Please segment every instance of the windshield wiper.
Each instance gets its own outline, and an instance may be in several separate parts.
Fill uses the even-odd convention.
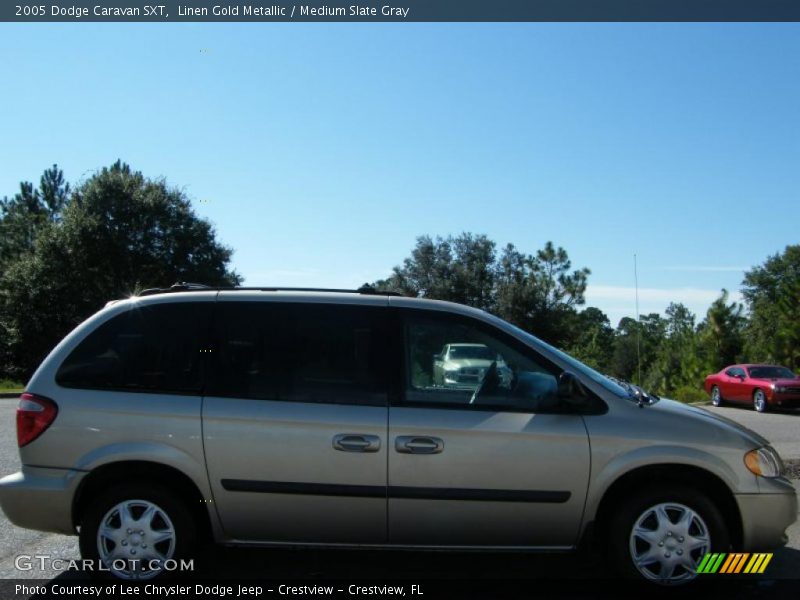
[[[639,386],[624,380],[609,376],[606,376],[610,379],[625,389],[629,394],[631,399],[635,399],[639,407],[652,404],[660,399],[660,397],[653,393],[649,393]]]

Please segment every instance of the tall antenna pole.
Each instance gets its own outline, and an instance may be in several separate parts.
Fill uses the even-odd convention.
[[[640,342],[641,334],[641,327],[639,311],[638,280],[637,255],[634,253],[634,267],[635,289],[635,304],[637,328],[637,354],[638,376],[637,384],[642,385],[641,362]]]

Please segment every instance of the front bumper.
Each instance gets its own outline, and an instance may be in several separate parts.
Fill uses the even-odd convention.
[[[790,393],[782,393],[774,392],[771,399],[771,404],[774,406],[786,408],[800,408],[800,394]]]
[[[790,482],[780,479],[770,480],[760,479],[759,486],[765,491],[755,494],[736,494],[735,498],[741,515],[743,528],[743,550],[753,552],[774,550],[787,542],[786,529],[798,519],[798,499],[794,488]]]
[[[23,467],[22,471],[0,479],[0,507],[12,523],[23,528],[66,534],[76,534],[72,516],[73,499],[79,484],[85,473],[80,471],[35,467]]]

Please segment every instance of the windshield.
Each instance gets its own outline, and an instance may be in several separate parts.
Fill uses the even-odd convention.
[[[631,392],[605,375],[593,369],[566,353],[543,341],[529,333],[511,324],[504,322],[525,338],[532,341],[534,345],[542,346],[557,356],[569,365],[569,368],[579,374],[583,374],[598,383],[611,392],[621,397],[629,399],[635,397]]]
[[[764,379],[777,379],[781,378],[788,379],[795,379],[795,374],[787,368],[776,366],[766,366],[762,367],[753,367],[749,368],[751,378]]]
[[[450,359],[475,359],[496,360],[496,354],[485,345],[453,345],[450,347],[449,356]]]

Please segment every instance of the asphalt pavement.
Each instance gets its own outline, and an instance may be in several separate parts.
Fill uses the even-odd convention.
[[[709,404],[701,407],[714,413],[731,419],[767,438],[784,459],[800,460],[800,410],[784,411],[771,411],[763,413],[756,412],[750,405],[713,407]]]
[[[338,551],[210,548],[202,552],[196,563],[196,572],[218,577],[296,579],[349,578],[393,578],[397,579],[432,578],[456,579],[468,576],[499,579],[559,578],[572,579],[589,579],[604,576],[600,561],[587,562],[583,555],[578,569],[573,555],[533,555],[517,553],[458,553],[391,551]],[[21,571],[15,568],[15,558],[21,555],[46,555],[67,560],[79,558],[77,538],[26,530],[15,527],[0,513],[0,576],[5,579],[51,579],[68,580],[75,577],[75,573],[60,573],[50,569]],[[705,407],[742,423],[770,439],[786,459],[800,459],[800,413],[772,414],[756,414],[750,409]],[[0,399],[0,475],[6,475],[19,470],[14,413],[17,400]],[[777,551],[765,577],[772,579],[797,579],[800,575],[800,524],[796,523],[789,530],[790,540],[786,547]],[[753,594],[745,593],[750,597],[762,597],[754,587]]]

